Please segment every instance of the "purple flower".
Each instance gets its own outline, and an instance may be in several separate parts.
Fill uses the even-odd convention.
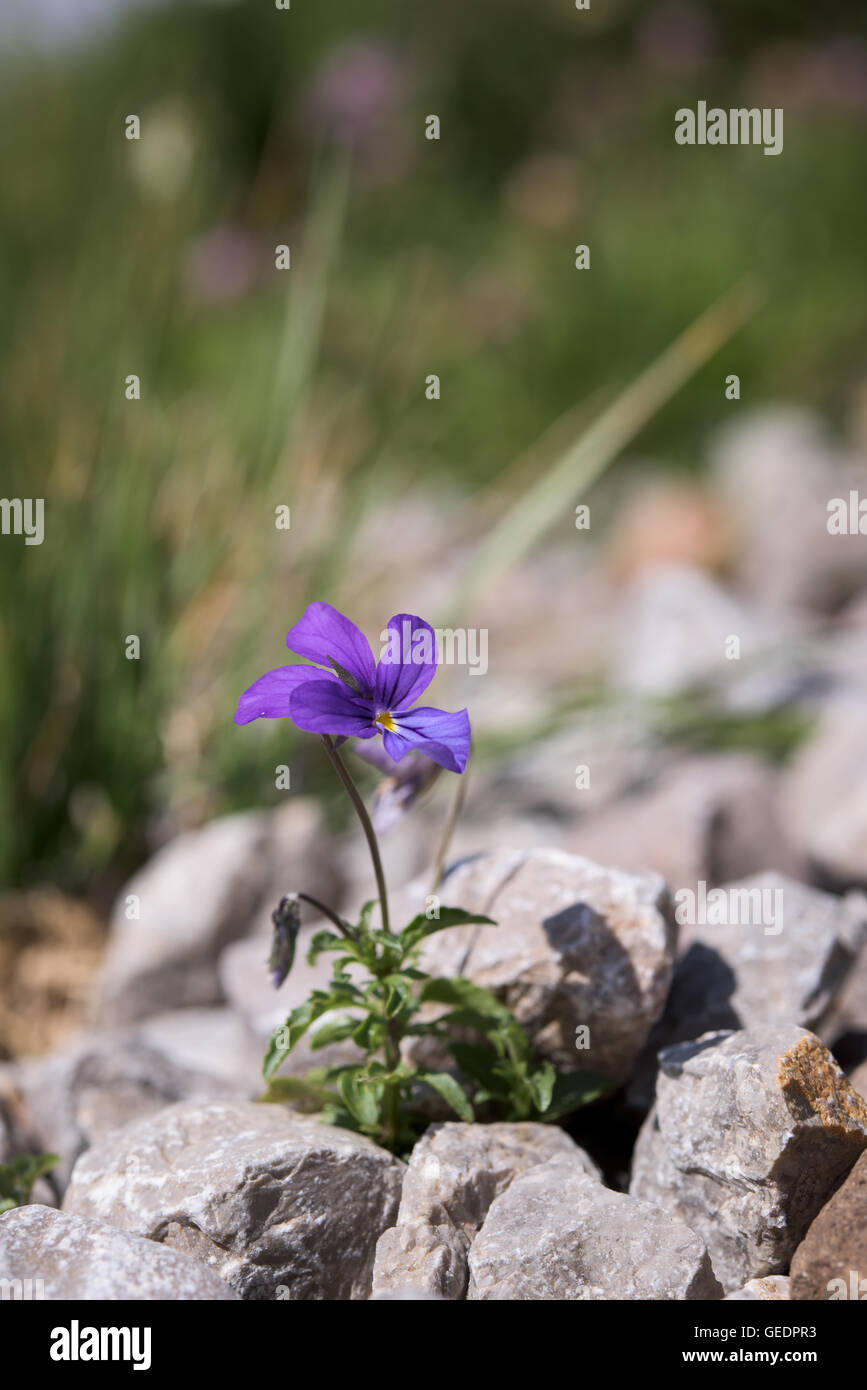
[[[445,769],[463,773],[470,751],[470,729],[467,710],[451,713],[428,707],[411,707],[432,681],[437,665],[436,638],[431,626],[415,615],[397,614],[388,622],[388,644],[378,664],[365,637],[352,622],[326,602],[312,602],[285,639],[290,650],[316,664],[284,666],[265,674],[241,696],[234,719],[238,725],[260,718],[289,718],[301,730],[343,738],[370,739],[381,733],[386,754],[396,763],[415,748]]]

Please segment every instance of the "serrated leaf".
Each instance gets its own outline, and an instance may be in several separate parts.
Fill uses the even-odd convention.
[[[468,1123],[473,1123],[475,1119],[473,1107],[463,1089],[455,1078],[447,1073],[418,1072],[414,1079],[426,1084],[439,1093],[461,1119]]]

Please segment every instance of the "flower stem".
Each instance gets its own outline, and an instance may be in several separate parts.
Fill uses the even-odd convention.
[[[383,930],[390,933],[390,926],[385,878],[377,840],[374,830],[363,801],[353,780],[329,735],[322,735],[322,741],[328,756],[353,805],[367,840],[373,865],[378,892]]]
[[[433,879],[430,889],[430,894],[436,894],[442,879],[449,847],[464,804],[469,773],[469,761],[464,773],[458,777],[452,796],[436,859]]]
[[[344,936],[351,940],[355,940],[354,934],[346,923],[329,907],[311,895],[299,891],[296,896],[311,905],[332,922]]]

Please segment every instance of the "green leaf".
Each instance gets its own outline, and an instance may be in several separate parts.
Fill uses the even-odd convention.
[[[305,1003],[291,1011],[284,1025],[276,1029],[270,1039],[263,1064],[263,1076],[268,1082],[279,1067],[311,1025],[322,1015],[335,1006],[335,1001],[332,996],[321,991],[314,991]]]
[[[448,1040],[447,1045],[459,1068],[472,1080],[479,1083],[484,1089],[500,1098],[507,1098],[509,1090],[509,1081],[497,1072],[497,1054],[489,1047],[482,1044],[468,1043]]]
[[[462,1120],[468,1123],[473,1123],[475,1119],[474,1110],[465,1092],[456,1079],[448,1073],[417,1072],[415,1080],[425,1083],[441,1095]]]
[[[384,979],[383,983],[387,986],[388,992],[385,1002],[384,1011],[387,1018],[393,1018],[413,1000],[411,984],[400,975],[390,975]]]
[[[555,1120],[598,1098],[611,1088],[611,1083],[605,1078],[591,1072],[576,1071],[557,1075],[554,1085],[551,1102],[544,1112],[545,1121]]]
[[[324,1105],[337,1099],[335,1093],[320,1083],[311,1079],[309,1075],[305,1077],[276,1077],[272,1079],[266,1091],[258,1100],[263,1103],[282,1103],[298,1101],[307,1102],[319,1109]]]
[[[497,1025],[505,1023],[514,1024],[515,1020],[507,1007],[489,991],[462,977],[446,978],[438,977],[424,983],[419,992],[420,1002],[438,1002],[466,1011]]]
[[[399,939],[405,953],[412,949],[421,941],[428,936],[451,927],[470,924],[497,925],[491,918],[480,914],[468,912],[460,908],[440,907],[438,917],[429,919],[425,914],[420,914],[413,918],[400,934]]]
[[[555,1070],[549,1061],[545,1061],[528,1075],[527,1080],[537,1109],[542,1113],[546,1112],[551,1104],[553,1091],[557,1079]]]
[[[357,1069],[342,1073],[338,1080],[338,1089],[347,1108],[365,1130],[375,1130],[379,1120],[380,1100],[383,1088],[381,1082],[363,1085]]]
[[[313,966],[322,953],[330,951],[352,951],[352,943],[346,938],[328,930],[320,930],[315,933],[311,941],[307,954],[307,962]],[[347,958],[354,964],[356,959],[353,954]]]
[[[313,1036],[310,1041],[311,1050],[318,1050],[332,1043],[341,1041],[351,1036],[358,1024],[358,1019],[346,1016],[341,1016],[322,1025]]]
[[[386,1034],[385,1024],[374,1013],[369,1013],[361,1021],[357,1022],[352,1033],[352,1041],[365,1052],[374,1052],[381,1046]]]
[[[22,1155],[14,1159],[11,1164],[0,1164],[0,1211],[10,1210],[27,1202],[33,1185],[61,1161],[57,1154],[41,1154],[39,1155]]]

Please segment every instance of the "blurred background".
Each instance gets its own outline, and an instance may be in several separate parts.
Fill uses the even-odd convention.
[[[394,611],[489,632],[489,673],[442,672],[434,703],[468,703],[476,737],[479,842],[490,838],[503,807],[544,820],[537,838],[577,847],[575,765],[619,768],[596,779],[594,810],[686,749],[746,751],[770,762],[794,755],[816,718],[816,691],[857,663],[865,618],[863,542],[828,547],[825,501],[862,476],[867,424],[863,226],[867,209],[867,17],[860,2],[795,7],[780,0],[597,0],[583,13],[569,0],[294,0],[288,12],[265,0],[3,0],[0,63],[0,447],[4,496],[45,498],[45,544],[0,537],[0,883],[0,960],[6,975],[34,943],[53,941],[49,975],[83,979],[100,956],[107,911],[126,878],[172,837],[233,811],[280,805],[275,766],[339,828],[339,812],[318,748],[286,724],[232,725],[237,694],[286,657],[284,635],[312,597],[332,600],[376,637]],[[755,147],[688,149],[674,144],[674,110],[697,103],[785,108],[785,153],[768,159]],[[719,665],[722,637],[737,631],[749,649],[735,686]],[[575,529],[575,505],[591,503],[590,530]],[[575,270],[575,245],[590,245],[591,270]],[[291,270],[275,269],[275,247],[291,247]],[[440,141],[425,140],[427,115],[440,116]],[[724,398],[728,374],[740,376],[741,400]],[[140,140],[124,138],[128,115],[141,118]],[[141,399],[125,399],[128,375],[141,378]],[[274,526],[277,507],[291,507],[291,529]],[[440,400],[425,398],[429,375],[440,376]],[[141,658],[126,659],[128,636],[140,638]]]

